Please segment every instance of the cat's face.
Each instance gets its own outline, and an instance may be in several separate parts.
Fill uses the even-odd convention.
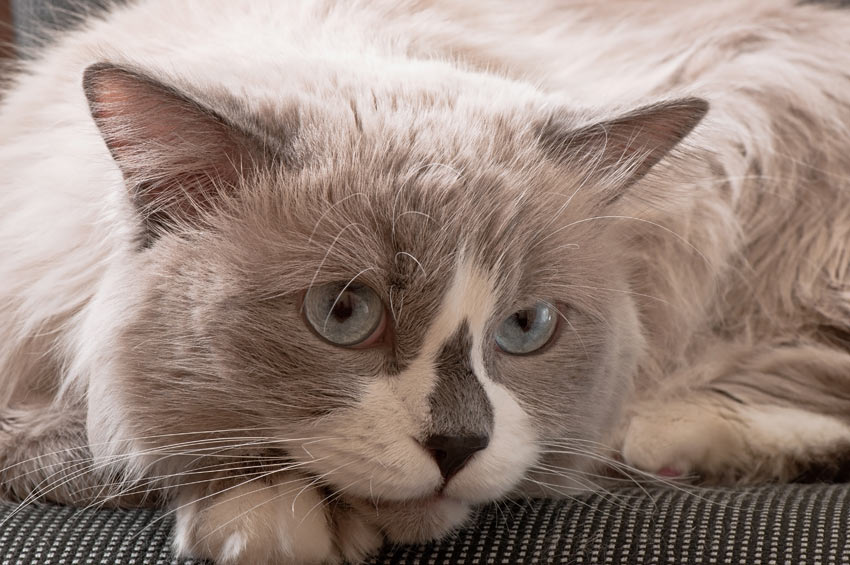
[[[624,231],[591,219],[611,213],[631,175],[640,176],[642,162],[622,170],[605,170],[606,144],[596,147],[598,129],[573,134],[535,99],[512,103],[466,91],[397,92],[370,90],[371,97],[337,94],[318,104],[234,111],[227,124],[168,90],[120,69],[105,67],[87,77],[96,119],[127,179],[144,178],[133,195],[147,222],[131,285],[137,290],[115,342],[118,373],[114,394],[130,436],[228,437],[235,451],[275,457],[317,478],[350,501],[397,507],[396,538],[417,540],[439,533],[463,517],[468,504],[494,500],[516,489],[546,487],[545,463],[583,470],[593,459],[571,455],[567,445],[586,447],[607,438],[642,345],[638,314],[629,293],[628,265],[621,253]],[[693,103],[656,159],[645,146],[632,151],[650,166],[686,133],[705,109]],[[133,161],[141,152],[133,139],[116,139],[109,120],[129,120],[154,157]],[[444,518],[429,522],[398,517],[436,508]],[[166,157],[167,178],[143,169]],[[157,117],[148,114],[134,99],[157,100]],[[633,142],[636,118],[621,119],[632,131],[612,135]],[[138,448],[174,444],[174,437],[140,442]],[[222,115],[237,103],[231,100],[215,109]],[[178,135],[165,131],[164,123],[181,125]],[[654,124],[643,111],[640,128]],[[620,141],[617,162],[629,148]],[[550,486],[564,484],[555,473]]]

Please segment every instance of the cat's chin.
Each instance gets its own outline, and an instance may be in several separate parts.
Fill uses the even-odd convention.
[[[470,503],[440,494],[403,501],[383,501],[376,503],[361,499],[352,502],[370,521],[375,522],[389,540],[396,543],[420,543],[439,538],[462,525],[469,518],[471,511]]]

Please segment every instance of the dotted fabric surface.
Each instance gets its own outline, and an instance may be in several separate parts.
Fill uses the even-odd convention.
[[[609,494],[590,494],[564,501],[544,500],[510,502],[483,508],[469,526],[438,543],[415,546],[389,547],[370,561],[370,565],[465,563],[491,564],[558,563],[583,564],[745,564],[760,565],[811,564],[850,564],[850,485],[795,485],[744,489],[718,489],[687,492],[667,489],[622,489]],[[13,505],[0,505],[0,562],[4,564],[191,564],[196,562],[175,559],[170,551],[172,519],[155,510],[82,510],[58,506],[36,505],[17,510]]]

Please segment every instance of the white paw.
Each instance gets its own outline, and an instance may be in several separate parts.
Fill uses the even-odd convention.
[[[379,527],[388,540],[395,543],[422,543],[441,538],[465,523],[471,514],[470,504],[452,499],[443,499],[424,503],[420,501],[396,502],[383,502],[376,506],[366,503],[359,503],[358,515]]]
[[[622,452],[625,463],[649,473],[668,478],[698,478],[705,482],[734,482],[746,466],[749,458],[747,447],[741,432],[740,424],[735,415],[712,403],[682,402],[671,402],[645,403],[641,405],[629,422],[624,436]]]
[[[335,527],[337,548],[347,563],[360,563],[368,556],[378,551],[383,543],[383,537],[377,525],[367,520],[359,513],[351,509],[340,506],[334,509],[333,515]]]
[[[289,474],[275,478],[274,484],[258,481],[232,487],[222,487],[221,491],[201,499],[197,493],[182,493],[178,500],[175,546],[178,555],[209,559],[221,564],[302,564],[335,563],[342,559],[336,549],[331,520],[320,491],[311,485],[308,479]]]

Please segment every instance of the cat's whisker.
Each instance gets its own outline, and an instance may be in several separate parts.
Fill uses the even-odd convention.
[[[649,492],[635,477],[628,474],[622,477],[613,477],[606,475],[602,475],[585,469],[573,467],[563,467],[537,461],[530,467],[529,471],[549,475],[558,476],[582,485],[584,480],[593,486],[590,490],[598,489],[609,492],[603,485],[604,484],[623,482],[629,483],[642,491],[646,497],[652,498]],[[574,452],[571,455],[583,456],[582,452]],[[591,457],[591,459],[600,460],[597,458]],[[596,454],[590,453],[591,456]]]
[[[64,461],[51,466],[60,466],[59,470],[48,475],[31,489],[30,493],[19,505],[12,515],[29,505],[35,500],[47,494],[72,483],[87,474],[96,472],[113,467],[116,463],[143,455],[165,455],[165,458],[178,456],[197,456],[199,451],[205,451],[209,449],[236,449],[248,446],[277,444],[281,438],[263,438],[263,442],[255,442],[224,446],[203,447],[194,449],[190,451],[169,451],[177,446],[181,447],[210,442],[220,443],[227,438],[214,438],[216,439],[197,440],[169,446],[165,449],[153,448],[137,452],[132,452],[101,458],[96,461],[89,459],[85,459],[76,464],[69,465]],[[53,478],[69,471],[73,471],[70,476],[65,477],[61,482],[52,482]],[[313,441],[321,441],[328,438],[309,438]],[[28,472],[24,475],[43,470],[43,468]],[[160,463],[165,459],[160,457],[155,462]],[[201,457],[206,457],[213,454],[206,453]]]
[[[215,433],[225,433],[245,431],[259,431],[263,429],[274,430],[279,429],[275,427],[268,427],[266,428],[243,428],[221,429],[186,432],[129,437],[100,442],[87,443],[87,447],[108,447],[117,445],[128,444],[144,440],[163,439],[172,437],[201,435]],[[71,452],[80,450],[81,446],[74,446],[65,449],[48,452],[26,459],[17,462],[0,469],[0,474],[7,472],[13,468],[33,462],[45,457],[56,456]],[[309,438],[292,438],[288,440],[284,439],[280,441],[303,441],[323,438],[307,437]],[[252,436],[247,439],[255,439],[263,436]],[[182,443],[173,444],[171,445],[176,446],[186,445]],[[222,439],[210,439],[205,441],[218,441]],[[246,439],[237,437],[236,439]]]
[[[315,284],[316,280],[325,264],[333,249],[345,232],[352,228],[366,228],[364,224],[357,222],[351,222],[340,230],[334,238],[326,251],[315,272],[307,288],[308,294]],[[303,311],[303,304],[302,306],[302,313]]]
[[[534,243],[534,248],[560,232],[576,225],[593,221],[604,220],[629,220],[650,225],[670,234],[700,257],[710,269],[711,275],[717,277],[717,268],[705,254],[686,238],[673,230],[659,223],[646,219],[632,216],[618,215],[600,215],[577,220],[569,223],[554,230]]]
[[[602,511],[597,507],[588,503],[580,498],[574,493],[570,493],[560,486],[555,484],[551,484],[528,477],[525,477],[521,480],[534,484],[545,492],[554,492],[561,498],[567,499],[588,509],[593,512],[601,512],[601,514],[608,517],[612,516],[610,512],[606,511]],[[589,490],[582,490],[582,494],[590,494]]]
[[[559,446],[573,447],[577,444],[593,445],[598,447],[603,450],[613,452],[619,453],[618,450],[609,444],[588,438],[572,437],[566,437],[564,438],[547,439],[539,441],[541,445],[558,447]]]
[[[690,478],[687,475],[678,477],[674,480],[649,473],[627,466],[628,468],[619,470],[626,476],[617,480],[624,481],[628,481],[641,490],[648,499],[653,497],[638,477],[634,477],[629,473],[634,473],[646,480],[649,486],[660,486],[672,489],[683,493],[712,505],[723,507],[727,505],[710,499],[699,494],[703,487],[685,482]],[[605,477],[605,480],[614,480],[617,478],[611,478]]]
[[[57,484],[51,484],[50,481],[65,470],[64,468],[49,475],[30,489],[29,494],[2,520],[0,520],[0,529],[10,520],[23,510],[27,508],[37,501],[40,497],[44,496],[61,488],[77,478],[93,470],[83,467],[83,472],[75,471],[70,478],[61,481]],[[46,490],[43,485],[47,481],[50,488]]]
[[[549,483],[541,480],[541,484],[556,486],[563,489],[576,491],[579,493],[595,493],[600,491],[609,492],[604,487],[587,477],[578,474],[574,474],[567,471],[560,473],[545,472],[537,467],[532,467],[531,470],[536,474],[543,474],[551,476],[558,477],[569,480],[575,486],[571,486],[567,484],[561,484]]]
[[[403,307],[406,294],[402,294],[400,298],[401,298],[398,308],[396,318],[398,321],[401,317]]]
[[[107,469],[111,470],[114,460],[98,463],[89,458],[76,463],[69,464],[63,463],[50,466],[59,466],[58,470],[47,475],[40,481],[29,489],[29,493],[7,517],[0,523],[0,527],[22,510],[28,507],[39,499],[71,484],[83,477]],[[128,459],[132,456],[128,454],[112,459]],[[43,468],[34,470],[27,474],[43,470]],[[53,480],[58,476],[62,478],[58,481]],[[70,475],[64,476],[69,471]]]
[[[659,484],[671,488],[714,504],[714,502],[698,495],[697,491],[701,488],[695,485],[683,484],[677,481],[648,472],[627,464],[599,454],[575,449],[560,449],[556,450],[541,450],[541,454],[563,454],[589,458],[610,466],[626,474],[629,478],[632,474],[638,477],[646,479],[655,484]],[[643,489],[641,484],[635,478],[635,485]]]
[[[426,271],[419,260],[414,256],[412,254],[405,251],[400,251],[395,254],[396,259],[400,256],[406,256],[413,260],[421,271],[424,277],[427,279],[428,275]]]
[[[276,469],[256,476],[228,487],[213,492],[198,498],[193,499],[188,502],[170,509],[158,517],[147,524],[132,539],[134,539],[148,528],[160,521],[184,508],[232,490],[287,470],[291,470],[291,466],[286,468]],[[225,502],[221,501],[210,505],[210,509]],[[239,498],[246,495],[244,493],[233,498]],[[262,488],[272,488],[270,485]],[[302,464],[293,464],[296,465],[304,465]]]
[[[300,495],[309,488],[319,483],[332,474],[340,470],[349,466],[355,462],[350,460],[349,462],[330,470],[318,475],[315,475],[311,482],[307,485],[293,498],[292,507],[292,512],[295,513],[295,505]]]
[[[388,295],[389,307],[390,313],[394,323],[396,324],[398,323],[398,319],[395,312],[393,301],[394,294],[396,291],[396,285],[391,285],[388,290]]]
[[[339,200],[326,209],[315,223],[314,227],[310,233],[307,243],[312,245],[313,239],[320,224],[336,207],[341,205],[353,198],[358,197],[365,197],[369,202],[369,195],[364,192],[355,192],[344,197]]]
[[[236,474],[229,474],[225,478],[217,475],[228,471],[227,469],[211,471],[218,474],[207,479],[192,481],[181,481],[175,485],[167,485],[156,487],[144,486],[140,494],[145,494],[153,492],[174,490],[177,485],[181,488],[192,485],[197,485],[208,484],[223,478],[230,480],[237,480],[242,478],[255,477],[262,474],[266,474],[270,470],[265,468],[252,471],[237,467],[229,470],[242,471]],[[273,473],[280,473],[302,468],[307,463],[298,463],[286,462],[274,466]],[[121,491],[112,496],[102,500],[95,500],[92,504],[97,505],[101,505],[113,498],[118,498],[129,495],[137,494],[132,491],[128,492]],[[182,473],[178,473],[170,476],[171,477],[189,476],[190,477],[196,474],[194,470],[189,470]],[[162,481],[161,480],[152,480],[147,485],[152,485]],[[131,484],[129,488],[136,488],[135,484]]]
[[[199,539],[195,542],[195,546],[222,529],[259,508],[296,491],[298,487],[280,493],[261,502],[240,513],[219,525]],[[226,501],[222,501],[212,504],[209,508],[217,506],[223,503],[278,487],[295,482],[299,482],[303,478],[295,476],[296,478],[286,481],[275,483],[234,496]],[[295,506],[298,497],[306,490],[310,488],[320,481],[322,477],[316,477],[301,489],[299,491],[293,499],[291,506],[291,511],[294,515],[296,511]],[[242,483],[236,486],[243,486],[248,483]],[[225,491],[219,491],[213,495],[218,494]],[[321,476],[327,476],[330,472],[323,475]],[[197,501],[204,500],[199,498]]]
[[[228,457],[233,458],[238,457],[233,455],[223,455],[220,451],[243,449],[247,447],[277,447],[279,442],[273,441],[265,441],[261,442],[255,442],[238,444],[226,445],[219,448],[215,451],[197,454],[197,449],[189,453],[183,452],[174,455],[179,456],[192,456],[195,458],[187,463],[187,467],[191,468],[197,461],[211,457]],[[239,457],[249,461],[254,461],[266,459],[279,461],[281,456],[258,456],[248,453]],[[322,438],[312,439],[309,443],[317,443],[322,441],[335,440],[340,438]],[[312,460],[316,458],[302,444],[302,448]],[[157,464],[161,464],[162,459],[156,461]]]
[[[503,522],[507,522],[506,514],[503,508],[503,503],[499,500],[494,500],[493,505],[496,509],[499,514],[500,518]]]
[[[403,212],[396,216],[396,220],[397,220],[407,215],[418,215],[424,217],[430,221],[436,223],[436,220],[429,214],[416,210],[408,210]]]
[[[328,495],[310,508],[307,513],[303,516],[299,523],[299,526],[303,524],[306,519],[319,507],[333,501],[340,500],[345,493],[345,491],[358,484],[364,481],[366,477],[364,477],[351,482],[345,486],[340,488],[336,488]]]
[[[337,305],[345,292],[356,279],[367,272],[374,270],[376,269],[373,267],[369,267],[360,271],[355,275],[342,287],[328,311],[323,323],[323,331],[327,331],[327,324]]]
[[[542,454],[552,454],[573,455],[585,457],[594,460],[610,465],[618,469],[623,469],[648,476],[654,476],[649,473],[633,467],[625,463],[595,452],[584,450],[578,447],[567,447],[563,446],[559,449],[544,449],[539,452]]]
[[[565,201],[552,215],[549,221],[538,230],[535,240],[553,224],[568,209],[570,204],[578,193],[590,183],[591,176],[587,175],[582,180],[577,187],[569,196]],[[563,194],[557,193],[558,198]]]
[[[621,477],[599,474],[583,469],[577,469],[561,467],[553,465],[549,465],[544,463],[536,463],[532,469],[551,474],[559,474],[579,475],[617,483],[619,482],[633,484],[636,479],[629,477]]]
[[[559,288],[576,288],[590,290],[595,290],[622,294],[644,298],[670,306],[673,304],[667,300],[660,297],[634,291],[588,285],[584,285],[561,283],[552,286]]]
[[[557,312],[560,317],[570,328],[578,340],[584,352],[586,359],[588,360],[592,359],[581,336],[572,323],[564,313],[555,305],[545,300],[541,301]]]
[[[279,493],[260,502],[234,516],[216,527],[197,540],[192,547],[194,548],[214,534],[229,525],[261,507],[273,502],[296,491],[298,487],[296,487],[280,493]],[[237,495],[225,501],[221,501],[208,506],[212,508],[236,499],[273,489],[300,481],[300,477],[290,480],[265,486],[243,493]],[[249,482],[239,483],[240,488]],[[219,493],[213,493],[212,496]]]
[[[197,484],[220,478],[219,475],[235,471],[245,471],[248,473],[254,473],[250,469],[257,466],[251,466],[244,464],[234,466],[233,462],[230,461],[222,463],[197,467],[188,466],[185,470],[174,473],[162,474],[145,474],[140,478],[129,479],[124,477],[121,480],[96,486],[115,487],[119,487],[132,481],[131,487],[135,488],[139,485],[143,488],[147,488],[147,485],[153,485],[157,483],[161,483],[168,479],[184,477],[193,477],[197,475],[212,474],[216,476],[193,483],[180,482],[181,486],[189,484]],[[168,486],[159,487],[159,490],[165,490],[174,487],[170,485]],[[276,459],[280,462],[281,458]]]
[[[642,491],[647,498],[651,498],[649,491],[636,479],[627,474],[625,478],[613,478],[578,469],[562,468],[551,466],[544,466],[538,463],[532,467],[533,471],[543,474],[558,476],[577,483],[581,484],[581,480],[587,479],[595,489],[601,490],[611,493],[598,482],[593,481],[593,478],[599,478],[604,483],[626,482],[633,485]]]

